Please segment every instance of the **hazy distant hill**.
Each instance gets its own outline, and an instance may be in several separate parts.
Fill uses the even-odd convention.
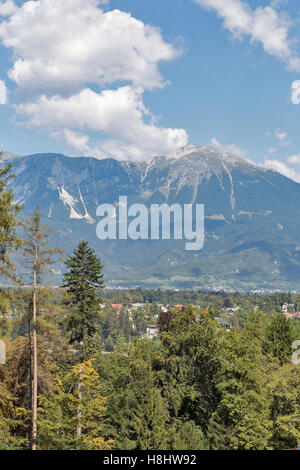
[[[26,205],[25,214],[29,214],[38,203],[48,224],[56,227],[55,243],[70,251],[80,239],[87,239],[102,258],[105,268],[106,279],[112,284],[123,285],[137,285],[206,288],[220,287],[237,289],[268,288],[300,289],[300,185],[276,172],[256,166],[234,156],[210,147],[200,147],[188,146],[166,157],[157,157],[147,163],[120,162],[112,159],[99,160],[92,158],[72,158],[57,154],[40,154],[12,159],[17,177],[13,185],[16,199]],[[101,241],[96,238],[96,206],[105,202],[116,204],[120,196],[128,195],[129,204],[141,202],[148,206],[152,203],[205,203],[206,227],[206,238],[204,249],[199,252],[188,252],[184,250],[184,241]]]

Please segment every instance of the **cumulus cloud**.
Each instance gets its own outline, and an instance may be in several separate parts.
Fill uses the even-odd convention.
[[[158,154],[168,153],[176,148],[186,145],[188,141],[188,137],[186,131],[182,129],[163,128],[156,125],[154,118],[150,112],[144,105],[142,98],[142,89],[138,89],[131,86],[127,86],[112,90],[104,90],[99,94],[87,88],[69,97],[53,96],[48,98],[45,94],[33,102],[20,104],[16,109],[19,115],[26,117],[29,125],[40,128],[44,128],[57,135],[60,130],[71,146],[89,153],[106,153],[117,158],[122,158],[129,154],[132,159],[150,158]],[[77,131],[84,132],[90,131],[107,134],[113,138],[105,140],[95,149],[88,147],[88,138],[70,133]]]
[[[8,16],[15,12],[17,10],[17,6],[15,4],[13,0],[7,0],[5,1],[0,3],[0,16]]]
[[[294,155],[293,155],[289,157],[288,156],[288,161],[290,164],[299,165],[300,165],[300,154],[296,154]]]
[[[299,183],[300,183],[300,173],[296,170],[295,169],[290,167],[283,162],[278,160],[265,160],[264,166],[267,168],[275,170],[280,173],[289,178]]]
[[[300,173],[296,167],[300,165],[300,154],[294,154],[287,158],[287,164],[281,161],[276,159],[266,159],[264,163],[264,167],[275,170],[287,177],[299,183],[300,183]]]
[[[13,50],[15,62],[8,76],[22,88],[50,90],[69,89],[77,90],[86,83],[96,83],[102,86],[118,81],[128,81],[147,90],[164,86],[164,81],[158,70],[158,62],[173,60],[180,52],[163,40],[160,30],[134,18],[128,13],[117,10],[105,12],[98,7],[99,0],[42,0],[38,1],[27,1],[0,25],[0,38],[5,46]]]
[[[63,136],[68,145],[72,147],[84,155],[89,154],[91,155],[92,150],[89,144],[89,140],[90,140],[89,136],[80,134],[76,132],[69,129],[64,129],[62,134],[60,133],[53,134],[53,135],[58,137]]]
[[[293,104],[300,104],[300,80],[295,80],[297,81],[294,81],[291,87],[291,99]]]
[[[4,105],[7,104],[7,91],[6,86],[4,82],[5,81],[0,80],[0,105]]]
[[[248,151],[234,144],[225,145],[221,144],[215,137],[211,139],[211,145],[219,149],[232,154],[241,158],[246,158],[248,155]]]
[[[289,38],[290,21],[287,15],[271,6],[259,7],[253,10],[247,2],[239,0],[193,0],[198,4],[207,9],[216,11],[219,17],[223,19],[224,28],[230,31],[235,38],[241,39],[245,36],[250,36],[251,43],[261,43],[266,53],[278,58],[285,62],[288,68],[295,71],[300,71],[300,59],[294,50],[294,41]],[[278,7],[279,3],[274,4]]]
[[[119,10],[105,11],[98,6],[107,3],[107,0],[41,0],[24,2],[19,8],[11,8],[9,16],[0,23],[0,39],[5,47],[12,49],[13,65],[8,72],[9,78],[16,83],[21,101],[16,107],[17,114],[30,126],[46,131],[51,136],[62,139],[80,154],[100,157],[111,156],[122,159],[146,159],[158,154],[168,153],[188,143],[186,130],[160,127],[151,113],[143,104],[143,92],[167,85],[158,69],[160,61],[171,61],[182,52],[164,40],[161,31],[134,18],[128,13]]]

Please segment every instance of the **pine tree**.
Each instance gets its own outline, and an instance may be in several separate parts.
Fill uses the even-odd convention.
[[[51,265],[58,261],[55,256],[61,254],[63,250],[50,248],[49,241],[50,234],[54,231],[46,225],[42,225],[41,220],[41,215],[39,206],[37,206],[34,211],[33,215],[29,219],[23,223],[24,232],[25,236],[23,241],[24,249],[23,253],[25,266],[29,267],[30,273],[30,284],[32,287],[32,298],[30,303],[31,311],[32,328],[29,329],[31,350],[31,411],[30,450],[36,450],[37,440],[37,405],[38,383],[38,362],[37,339],[37,298],[42,279],[43,273],[49,269]]]
[[[64,322],[69,338],[70,343],[74,345],[77,349],[80,363],[88,358],[90,351],[93,347],[93,341],[96,336],[97,330],[97,326],[100,316],[100,300],[97,294],[100,288],[104,288],[104,285],[101,261],[96,255],[94,250],[89,247],[87,241],[82,241],[74,251],[73,256],[69,256],[65,264],[69,271],[63,275],[63,287],[65,290],[64,302],[68,312]],[[77,431],[77,439],[79,443],[82,430],[82,409],[81,405],[82,391],[82,383],[80,379],[78,382],[78,393],[79,399],[77,413],[78,422]]]

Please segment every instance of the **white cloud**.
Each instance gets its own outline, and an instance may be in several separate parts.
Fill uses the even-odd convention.
[[[285,163],[279,160],[275,159],[266,159],[263,166],[267,168],[273,169],[277,171],[287,177],[299,183],[300,183],[300,173],[295,166],[300,166],[300,154],[295,154],[287,158],[287,163]]]
[[[4,82],[5,81],[0,80],[0,105],[4,105],[7,104],[7,91],[6,86]]]
[[[8,16],[12,14],[17,10],[17,6],[15,5],[13,0],[7,0],[5,1],[0,3],[0,16]]]
[[[280,144],[280,145],[284,146],[288,146],[290,145],[290,141],[288,140],[288,136],[287,132],[281,130],[282,129],[278,129],[280,128],[276,129],[274,133],[276,138],[277,138]]]
[[[189,142],[186,130],[161,127],[143,103],[143,91],[162,87],[166,84],[157,67],[161,61],[170,61],[182,53],[171,44],[165,42],[159,29],[146,24],[119,10],[105,11],[99,8],[99,4],[106,4],[107,0],[41,0],[25,2],[18,8],[12,10],[9,17],[0,22],[0,39],[5,47],[12,49],[13,65],[7,74],[17,85],[18,96],[23,100],[16,107],[17,113],[28,125],[48,132],[51,136],[62,139],[80,154],[100,157],[111,156],[122,159],[147,159],[159,154],[168,153]],[[105,89],[113,83],[118,89]]]
[[[296,154],[294,155],[293,155],[289,157],[288,156],[288,161],[290,164],[299,165],[300,165],[300,154]]]
[[[126,154],[133,160],[150,158],[156,155],[168,153],[179,147],[186,145],[188,141],[187,131],[180,129],[161,128],[155,124],[154,118],[148,109],[144,106],[142,98],[142,89],[126,86],[115,90],[103,90],[100,94],[89,89],[85,89],[78,93],[69,97],[53,96],[49,98],[44,95],[34,102],[21,104],[16,108],[19,115],[26,117],[30,126],[46,129],[50,132],[61,133],[66,139],[69,144],[82,151],[95,154],[104,154],[118,158],[125,158]],[[102,142],[98,142],[96,148],[89,147],[88,139],[69,133],[78,131],[83,132],[95,132],[107,134],[112,137]]]
[[[291,21],[290,21],[287,15],[269,6],[252,9],[247,2],[239,0],[193,0],[198,4],[207,9],[211,9],[216,11],[219,17],[223,19],[224,28],[230,31],[234,37],[240,39],[247,35],[250,36],[251,43],[261,43],[265,52],[280,59],[286,63],[289,69],[296,71],[300,71],[300,60],[293,48],[295,42],[288,38]],[[276,6],[278,7],[278,1]]]
[[[291,87],[291,99],[293,104],[300,104],[300,80],[295,80],[297,81],[294,81]]]
[[[269,137],[275,138],[277,139],[277,143],[281,146],[285,146],[286,147],[291,145],[291,140],[290,140],[287,132],[279,128],[275,129],[276,130],[266,132],[265,135]],[[271,155],[275,154],[278,150],[279,149],[275,147],[271,147],[267,150],[270,155]]]
[[[99,0],[41,0],[37,1],[27,1],[0,25],[0,38],[5,46],[13,50],[15,62],[8,76],[21,87],[32,90],[70,90],[77,91],[87,83],[96,83],[102,86],[118,81],[130,81],[136,86],[142,86],[145,90],[163,86],[164,82],[158,70],[158,62],[173,60],[180,52],[163,40],[160,30],[134,18],[128,13],[117,10],[105,12],[98,7]]]
[[[287,137],[287,133],[285,132],[281,132],[280,129],[276,129],[275,132],[276,137],[278,138],[280,142],[285,141]]]
[[[72,147],[82,154],[87,155],[85,154],[90,154],[91,149],[89,143],[89,136],[80,134],[77,133],[68,129],[64,129],[63,134],[63,136],[67,144],[71,147]],[[60,135],[58,132],[57,137],[60,137],[61,133]]]
[[[246,158],[248,154],[248,151],[241,148],[234,144],[225,145],[221,144],[215,137],[211,139],[211,145],[219,149],[232,154],[241,158]]]
[[[289,178],[299,183],[300,183],[300,172],[299,172],[292,168],[288,166],[283,162],[278,160],[265,160],[264,166],[267,168],[275,170],[280,173]]]

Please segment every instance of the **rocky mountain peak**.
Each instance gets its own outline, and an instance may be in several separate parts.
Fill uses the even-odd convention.
[[[176,160],[195,152],[198,152],[196,151],[202,148],[194,145],[187,145],[185,146],[184,146],[166,156],[166,159],[169,160],[174,159]]]
[[[170,154],[165,157],[165,160],[175,163],[176,161],[185,160],[197,162],[204,162],[209,165],[211,163],[212,165],[219,164],[228,164],[234,166],[238,165],[249,166],[255,167],[255,165],[231,153],[215,147],[211,146],[203,146],[187,145]]]

